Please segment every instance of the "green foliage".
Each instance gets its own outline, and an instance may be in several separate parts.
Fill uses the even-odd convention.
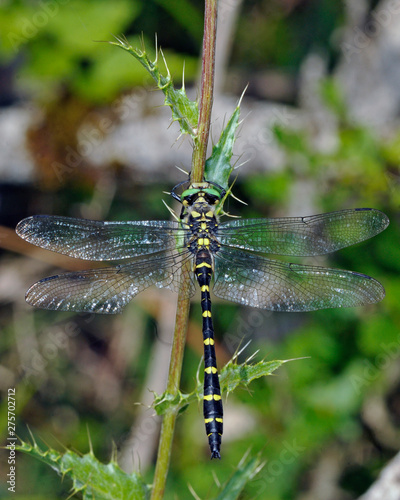
[[[215,500],[234,500],[239,498],[245,486],[259,473],[263,466],[261,459],[261,455],[258,454],[254,457],[244,456],[236,468],[231,477],[223,486],[221,492]]]
[[[386,167],[388,157],[393,154],[393,148],[387,145],[368,128],[351,120],[347,113],[345,101],[336,83],[331,79],[327,79],[322,84],[320,90],[322,98],[325,104],[332,112],[332,118],[337,122],[337,142],[330,148],[326,150],[315,146],[313,134],[305,129],[289,129],[277,124],[273,129],[274,135],[277,142],[287,154],[287,162],[286,171],[294,176],[301,172],[302,176],[308,178],[318,186],[316,203],[328,210],[335,210],[339,206],[345,206],[349,199],[357,200],[361,194],[363,206],[366,202],[371,205],[380,206],[384,201],[381,194],[385,192],[389,194],[389,204],[394,207],[398,202],[399,194],[394,185],[396,176],[391,179]],[[330,194],[334,185],[336,190],[335,205],[331,204],[332,198]],[[359,201],[354,201],[356,207]]]
[[[232,360],[220,370],[220,383],[222,393],[228,394],[240,386],[247,387],[253,380],[270,375],[287,361],[276,360],[267,362],[263,361],[253,364],[246,362],[239,364],[234,360]],[[175,397],[166,391],[161,395],[156,395],[152,406],[158,415],[162,415],[169,411],[174,411],[179,412],[183,410],[191,403],[197,400],[201,401],[203,396],[203,383],[198,381],[197,386],[194,391],[188,394],[183,394],[179,390]]]
[[[72,495],[80,494],[84,500],[94,499],[99,500],[145,500],[150,498],[151,487],[145,483],[138,473],[127,474],[120,469],[116,462],[112,460],[107,464],[100,463],[92,452],[81,456],[69,450],[63,453],[49,447],[42,450],[34,440],[32,444],[22,441],[20,445],[16,446],[16,450],[41,461],[49,466],[61,476],[69,478],[72,482]],[[250,458],[247,453],[245,454],[228,480],[218,488],[220,492],[215,500],[233,500],[238,499],[246,484],[250,481],[259,473],[263,466],[260,453]]]
[[[133,48],[125,38],[117,38],[117,42],[109,42],[112,44],[125,50],[135,57],[149,73],[154,80],[157,86],[165,94],[165,99],[164,104],[171,108],[173,121],[178,121],[182,134],[189,134],[192,138],[196,137],[196,131],[198,120],[198,106],[197,101],[193,101],[189,100],[186,94],[184,86],[180,89],[176,90],[173,85],[172,79],[166,63],[167,72],[166,76],[162,75],[159,69],[158,60],[158,53],[154,61],[151,61],[144,48],[141,50]]]
[[[197,136],[197,125],[199,116],[197,101],[191,101],[187,96],[184,86],[180,89],[175,89],[173,83],[166,61],[164,59],[167,75],[162,74],[159,67],[158,54],[152,62],[142,44],[142,49],[136,49],[124,38],[117,38],[117,42],[110,42],[111,44],[121,48],[135,57],[152,77],[156,84],[157,88],[163,92],[165,96],[164,104],[171,108],[173,121],[179,122],[181,134],[189,134],[194,140]],[[222,132],[218,143],[214,145],[211,156],[206,161],[204,178],[221,186],[228,190],[229,187],[228,182],[233,169],[231,162],[236,135],[237,128],[239,124],[241,98],[228,122]]]
[[[69,84],[71,89],[90,101],[101,99],[110,96],[114,97],[117,91],[127,80],[128,76],[122,64],[115,64],[115,54],[105,54],[94,41],[109,38],[109,34],[123,30],[141,11],[141,1],[117,0],[111,3],[104,0],[92,1],[72,0],[68,2],[44,2],[40,4],[24,0],[14,3],[2,12],[0,19],[0,31],[1,35],[0,54],[9,59],[21,51],[29,52],[29,62],[23,67],[21,75],[26,85],[39,91],[39,85],[48,92],[52,84],[63,82]],[[104,87],[102,85],[103,80],[96,79],[103,65],[114,67],[116,71],[110,73]],[[129,82],[133,83],[131,75]]]
[[[231,162],[236,135],[236,131],[239,124],[240,108],[241,99],[240,100],[222,133],[218,142],[213,147],[211,156],[206,161],[204,178],[221,186],[226,190],[228,190],[229,184],[229,179],[234,167]]]
[[[125,63],[123,56],[116,51],[100,49],[97,41],[108,40],[113,33],[123,32],[139,18],[144,6],[141,0],[117,0],[111,3],[106,0],[79,0],[39,2],[32,2],[28,0],[19,0],[8,4],[2,11],[0,17],[0,59],[12,61],[19,53],[24,53],[26,61],[19,73],[19,81],[22,88],[35,92],[38,96],[48,98],[48,93],[56,91],[61,84],[73,93],[90,103],[111,101],[125,88],[146,84],[146,73],[139,67],[131,67]],[[173,74],[184,65],[183,57],[170,51],[170,67]],[[197,72],[197,58],[185,55],[186,75],[193,76]],[[139,42],[139,37],[129,37],[131,45]]]
[[[81,493],[84,500],[89,500],[94,498],[97,500],[141,500],[149,499],[150,487],[144,483],[139,474],[135,473],[127,474],[120,469],[116,462],[112,460],[106,465],[99,462],[92,452],[82,456],[69,450],[63,454],[53,449],[49,448],[42,450],[35,441],[32,445],[26,442],[22,442],[16,449],[33,457],[42,461],[48,465],[60,475],[71,479],[73,484],[72,488],[74,494]]]

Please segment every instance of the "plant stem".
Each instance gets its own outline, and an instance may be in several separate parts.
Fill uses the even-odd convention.
[[[182,365],[185,345],[189,314],[190,300],[187,296],[187,290],[190,285],[190,278],[189,274],[191,271],[189,265],[185,265],[182,270],[181,289],[178,297],[176,319],[167,386],[167,392],[172,395],[176,395],[179,389]],[[170,408],[164,416],[161,430],[157,461],[151,499],[154,500],[160,500],[163,498],[170,460],[173,436],[176,417],[176,410]]]
[[[191,182],[199,182],[203,181],[204,171],[210,127],[211,115],[213,100],[214,78],[215,56],[217,17],[217,0],[205,0],[205,7],[204,35],[203,42],[202,71],[200,100],[199,103],[199,114],[198,131],[197,136],[194,140],[194,146],[192,160]]]
[[[217,11],[217,0],[205,0],[205,7],[204,34],[203,43],[201,89],[199,105],[199,112],[198,133],[194,141],[191,182],[201,182],[203,179],[210,125],[211,113],[213,98],[215,52]],[[190,273],[192,272],[189,261],[182,269],[181,284],[178,298],[176,320],[167,387],[167,392],[173,396],[177,394],[179,389],[189,313],[190,303],[188,296],[188,289],[190,285]],[[177,414],[176,410],[169,409],[164,416],[161,431],[156,468],[151,499],[159,500],[163,498],[169,465],[175,424]]]

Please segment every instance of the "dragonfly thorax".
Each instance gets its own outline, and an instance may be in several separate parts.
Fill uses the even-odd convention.
[[[206,200],[204,196],[200,194],[195,203],[187,208],[184,212],[182,221],[184,225],[190,229],[190,233],[188,233],[187,246],[193,253],[196,253],[202,249],[206,249],[214,253],[219,250],[219,244],[217,240],[218,220],[215,211],[215,205],[210,205]]]
[[[215,189],[211,187],[208,182],[191,184],[188,189],[183,192],[181,196],[181,201],[183,206],[181,214],[182,225],[190,230],[186,233],[185,240],[186,247],[190,250],[192,254],[196,255],[200,252],[206,251],[209,255],[211,261],[213,256],[219,249],[220,245],[217,239],[218,221],[215,210],[221,199],[220,193]]]

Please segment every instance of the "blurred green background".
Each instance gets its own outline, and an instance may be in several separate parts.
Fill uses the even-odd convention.
[[[192,498],[190,487],[201,498],[216,498],[219,483],[228,479],[246,451],[261,452],[266,464],[240,498],[330,500],[353,499],[365,492],[400,446],[400,316],[399,175],[400,136],[397,96],[384,89],[400,86],[391,73],[382,70],[383,94],[393,102],[370,111],[375,97],[361,91],[365,82],[360,75],[355,113],[344,75],[349,65],[362,76],[370,48],[378,58],[386,55],[379,41],[386,36],[384,24],[360,45],[357,36],[386,4],[367,1],[358,25],[345,3],[327,0],[221,1],[221,30],[231,42],[224,45],[227,63],[217,69],[223,81],[215,100],[222,115],[214,118],[215,128],[231,113],[247,82],[236,160],[240,166],[234,192],[247,206],[230,200],[228,212],[245,218],[302,215],[353,207],[374,207],[382,210],[392,219],[389,228],[378,237],[317,262],[369,274],[384,283],[387,295],[383,303],[358,309],[321,311],[305,314],[269,314],[214,300],[214,317],[220,365],[251,339],[241,356],[243,360],[258,349],[257,359],[296,359],[268,377],[230,395],[225,406],[225,430],[221,462],[210,462],[200,406],[189,408],[178,418],[166,498]],[[0,166],[1,259],[0,264],[0,388],[3,396],[11,386],[17,389],[18,436],[29,440],[29,428],[35,437],[61,450],[63,446],[87,453],[91,441],[95,455],[107,463],[115,450],[133,460],[151,483],[157,444],[158,422],[137,403],[150,402],[156,379],[164,377],[156,344],[169,350],[176,296],[154,290],[136,298],[121,317],[86,316],[33,310],[23,302],[24,291],[31,283],[62,268],[73,269],[71,261],[35,253],[9,232],[22,217],[42,213],[114,220],[166,219],[170,216],[160,200],[171,202],[163,193],[185,178],[173,165],[189,168],[182,150],[191,151],[188,139],[174,143],[179,133],[177,125],[170,126],[165,144],[156,139],[167,133],[170,118],[143,69],[126,53],[102,42],[122,33],[135,45],[143,43],[153,54],[155,33],[176,83],[180,85],[184,65],[187,91],[196,97],[202,34],[203,2],[196,0],[116,0],[2,1],[0,16],[0,139],[4,153]],[[18,455],[17,498],[67,498],[71,485],[41,463]],[[202,352],[200,308],[198,300],[193,303],[182,384],[183,390],[193,390]],[[0,497],[6,497],[6,453],[0,455]],[[1,416],[2,443],[6,442],[6,398],[2,397]],[[118,148],[132,143],[132,149],[123,156]],[[126,441],[131,434],[134,444],[126,456]],[[363,102],[372,118],[362,120]],[[395,64],[396,52],[385,62],[389,68]]]

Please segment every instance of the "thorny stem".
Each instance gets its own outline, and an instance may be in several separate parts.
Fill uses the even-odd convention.
[[[202,182],[204,175],[204,169],[206,157],[210,126],[212,105],[213,103],[214,78],[215,55],[217,16],[217,0],[205,0],[205,7],[204,35],[203,42],[202,71],[201,86],[199,106],[199,118],[197,136],[194,140],[194,146],[192,160],[191,182]]]
[[[201,91],[199,105],[199,112],[198,133],[194,141],[191,178],[191,182],[201,182],[203,179],[210,125],[211,113],[213,98],[215,51],[217,15],[217,0],[205,0],[205,12],[203,45]],[[190,284],[190,264],[186,263],[182,270],[180,293],[178,297],[175,330],[167,386],[167,390],[171,395],[175,395],[179,389],[183,358],[189,314],[190,301],[187,297]],[[169,465],[177,410],[169,409],[163,419],[151,500],[159,500],[163,498]]]
[[[186,338],[190,304],[190,300],[187,296],[187,290],[190,285],[190,267],[184,265],[182,271],[181,289],[178,298],[176,319],[167,386],[167,392],[173,395],[177,393],[179,389],[184,350]],[[168,409],[163,419],[159,444],[158,454],[151,499],[154,500],[160,500],[163,498],[170,460],[176,415],[176,409]]]

